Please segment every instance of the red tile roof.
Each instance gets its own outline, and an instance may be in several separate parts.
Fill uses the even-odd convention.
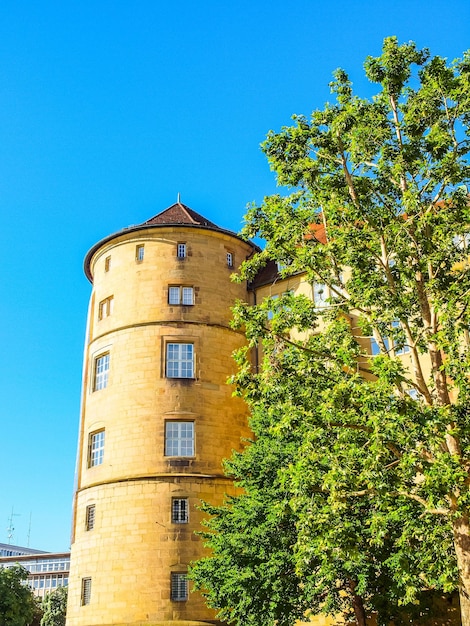
[[[156,215],[143,223],[142,225],[168,225],[173,224],[199,226],[205,226],[216,229],[221,229],[215,224],[185,205],[179,202],[177,202],[162,212]]]

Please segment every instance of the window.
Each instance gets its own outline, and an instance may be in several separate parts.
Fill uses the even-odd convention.
[[[177,343],[168,343],[166,353],[166,376],[169,378],[194,378],[194,355],[193,344]]]
[[[189,513],[188,498],[173,498],[172,503],[172,523],[189,523]]]
[[[184,573],[179,573],[171,572],[171,600],[176,601],[186,601],[188,598],[188,586],[187,575]]]
[[[144,245],[137,245],[136,248],[136,254],[135,259],[136,257],[136,262],[142,262],[144,259]]]
[[[91,578],[82,578],[81,595],[81,604],[82,606],[90,604],[91,596]]]
[[[172,421],[167,421],[165,424],[165,456],[194,456],[194,422]]]
[[[99,431],[94,432],[89,434],[88,459],[88,467],[91,467],[103,464],[104,453],[105,433],[104,429]]]
[[[86,516],[85,525],[86,531],[90,531],[94,528],[95,520],[95,506],[93,503],[92,505],[88,505],[86,508]]]
[[[194,305],[194,291],[193,287],[175,286],[170,286],[169,289],[168,296],[169,304],[174,305]]]
[[[186,257],[186,252],[187,254],[186,247],[186,243],[178,243],[177,246],[177,258],[181,259]]]
[[[393,346],[395,351],[395,355],[402,355],[410,352],[410,346],[405,343],[405,336],[402,330],[399,320],[394,320],[391,324],[392,329],[396,329],[393,338]],[[374,337],[371,337],[371,352],[372,356],[380,355],[380,347]],[[390,338],[383,335],[390,329],[384,328],[386,329],[381,329],[384,345],[387,352],[391,350],[391,345]]]
[[[113,305],[114,297],[110,296],[99,303],[99,308],[98,313],[99,321],[111,315],[113,311]]]
[[[399,320],[394,320],[391,327],[398,330],[397,334],[394,338],[394,346],[396,355],[401,355],[410,352],[410,347],[408,344],[404,343],[405,339],[404,333],[401,328],[401,324],[400,324]]]
[[[326,305],[327,293],[327,285],[323,284],[314,283],[313,288],[313,297],[315,305],[319,307],[322,307]]]
[[[111,258],[111,256],[109,256],[105,258],[105,272],[108,272],[110,268]]]
[[[232,268],[234,264],[233,258],[234,260],[233,253],[231,252],[227,252],[226,254],[226,258],[227,266],[230,268]]]
[[[107,387],[108,381],[109,366],[110,356],[108,352],[96,358],[95,361],[94,376],[93,391],[101,390]]]

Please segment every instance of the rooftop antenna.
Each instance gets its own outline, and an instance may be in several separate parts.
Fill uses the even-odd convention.
[[[11,545],[14,534],[13,518],[16,516],[20,516],[20,514],[18,514],[14,513],[14,508],[12,505],[12,510],[9,518],[8,521],[9,524],[7,530],[8,545]]]
[[[181,199],[180,194],[178,191],[177,198],[177,204],[181,204]]]
[[[30,543],[31,527],[32,516],[32,512],[30,510],[29,524],[28,528],[27,541],[27,547],[30,547]]]

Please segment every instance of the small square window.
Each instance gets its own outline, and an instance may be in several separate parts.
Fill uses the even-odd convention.
[[[110,270],[111,256],[109,256],[105,258],[105,268],[104,266],[105,272],[108,272]]]
[[[86,508],[86,514],[85,525],[86,531],[89,531],[93,529],[95,524],[95,504],[91,504],[93,505],[88,505]]]
[[[144,259],[144,245],[137,245],[136,248],[136,262],[142,262]]]
[[[169,286],[168,297],[169,304],[174,305],[180,305],[189,306],[194,304],[194,291],[193,287],[173,286]]]
[[[193,344],[179,343],[168,343],[166,347],[166,376],[169,378],[194,378],[194,353]]]
[[[94,375],[93,386],[93,391],[101,390],[107,387],[110,361],[110,357],[109,352],[100,356],[95,359]]]
[[[187,254],[186,245],[186,243],[178,243],[177,246],[177,257],[180,259],[185,258]]]
[[[188,598],[188,584],[187,575],[184,573],[179,573],[171,572],[171,600],[176,601],[186,601]]]
[[[194,422],[172,421],[167,421],[165,424],[165,456],[182,457],[194,457]]]
[[[81,604],[82,606],[87,605],[89,605],[91,600],[91,578],[82,578],[81,595]]]
[[[89,434],[88,453],[88,467],[92,467],[103,464],[104,455],[105,433],[105,429],[98,431]]]
[[[98,317],[100,321],[101,320],[111,315],[113,311],[113,304],[114,300],[113,296],[109,296],[109,297],[105,299],[99,303]]]
[[[189,522],[189,507],[188,498],[172,498],[172,522],[180,524]]]
[[[234,257],[232,252],[227,252],[226,255],[226,259],[227,265],[229,268],[233,268],[234,262]]]

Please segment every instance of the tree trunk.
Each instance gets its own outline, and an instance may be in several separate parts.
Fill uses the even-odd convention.
[[[459,573],[459,590],[461,617],[461,622],[462,626],[470,626],[470,521],[468,515],[463,515],[453,521],[454,543]]]
[[[364,607],[361,596],[356,594],[355,591],[357,584],[355,580],[349,580],[349,587],[351,592],[353,609],[357,626],[366,626],[366,615]]]

